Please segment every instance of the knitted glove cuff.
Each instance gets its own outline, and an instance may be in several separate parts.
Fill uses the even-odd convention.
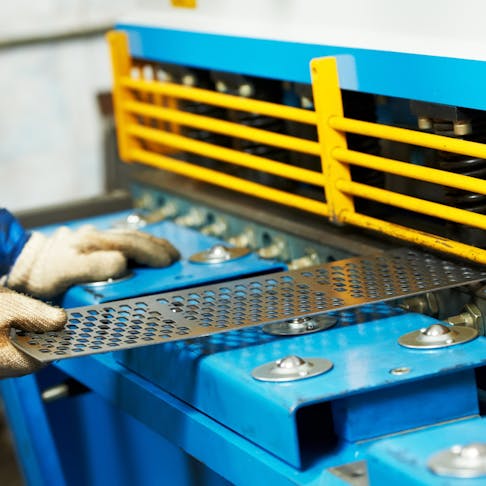
[[[24,247],[7,277],[6,286],[12,289],[25,291],[29,286],[34,265],[34,263],[39,256],[46,244],[47,238],[42,234],[34,231]]]

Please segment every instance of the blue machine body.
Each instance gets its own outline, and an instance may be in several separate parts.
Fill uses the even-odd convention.
[[[338,325],[324,332],[290,338],[268,336],[258,327],[185,342],[171,343],[126,351],[60,361],[31,376],[0,381],[0,388],[28,485],[89,485],[150,486],[156,484],[182,486],[222,486],[230,484],[258,486],[350,484],[329,469],[360,460],[367,460],[371,484],[481,484],[481,480],[452,480],[436,477],[427,468],[426,460],[432,453],[458,442],[484,440],[485,421],[479,415],[475,370],[486,365],[486,337],[441,350],[410,350],[397,345],[401,335],[434,323],[435,319],[380,303],[337,314]],[[290,81],[309,83],[309,59],[329,55],[337,56],[342,88],[486,110],[486,97],[478,98],[486,72],[486,64],[479,61],[229,36],[121,24],[117,27],[128,32],[133,57]],[[66,307],[89,305],[284,269],[281,263],[258,258],[255,254],[224,264],[208,266],[190,263],[187,257],[220,241],[166,221],[146,226],[144,230],[171,240],[182,253],[182,260],[166,269],[132,268],[132,278],[105,285],[81,285],[71,288],[58,303]],[[250,374],[255,367],[295,353],[304,358],[322,357],[333,361],[333,369],[320,376],[290,383],[257,382]],[[85,387],[76,395],[51,403],[41,402],[41,391],[64,380],[74,380]],[[68,223],[73,229],[87,223],[105,230],[129,214],[125,212]],[[418,71],[442,80],[431,92],[430,85],[408,82]],[[409,367],[410,372],[395,376],[390,370]],[[41,228],[47,235],[58,226]]]
[[[486,422],[482,419],[475,418],[418,431],[405,435],[387,439],[373,445],[368,451],[368,468],[371,484],[393,484],[397,486],[413,486],[426,484],[433,486],[439,485],[458,486],[474,486],[486,484],[484,477],[470,478],[438,477],[428,467],[428,460],[439,451],[446,450],[456,445],[465,445],[475,443],[484,443]],[[467,437],[467,443],[464,442]]]
[[[225,485],[229,483],[251,485],[314,484],[345,484],[328,469],[367,457],[369,448],[377,458],[377,475],[387,468],[380,444],[391,434],[448,421],[479,416],[474,370],[485,363],[486,339],[479,338],[469,343],[443,350],[420,351],[405,349],[396,343],[400,335],[435,322],[433,318],[408,313],[385,304],[374,304],[336,314],[338,324],[329,331],[289,339],[265,335],[259,327],[235,331],[197,340],[159,345],[116,353],[60,361],[35,375],[2,381],[1,388],[29,484],[118,484],[122,485],[185,484]],[[259,365],[292,354],[308,357],[325,357],[334,363],[333,369],[324,375],[292,383],[264,383],[252,378],[251,371]],[[56,402],[44,404],[40,399],[40,391],[68,377],[86,386],[87,392]],[[248,261],[255,262],[253,273],[280,269],[282,265],[268,261],[258,267],[259,259],[253,255]],[[90,220],[104,229],[124,214]],[[182,237],[179,241],[183,256],[196,247]],[[391,375],[389,370],[405,366],[411,369],[410,374]],[[223,279],[233,274],[215,274],[211,278]],[[160,231],[173,226],[163,222],[156,231]],[[198,236],[204,240],[212,245],[215,239]],[[88,293],[86,304],[92,303],[92,294]],[[131,291],[141,292],[138,282]],[[188,230],[177,228],[185,235]]]
[[[310,83],[310,62],[312,58],[332,56],[337,58],[340,86],[345,89],[396,97],[486,110],[486,100],[482,95],[482,81],[486,76],[486,62],[476,60],[355,48],[270,40],[150,27],[120,23],[117,28],[129,33],[131,55],[142,59],[231,72],[302,83]],[[415,82],[420,72],[420,83]]]
[[[296,467],[302,467],[302,456],[297,417],[306,413],[305,407],[327,402],[334,406],[329,410],[323,407],[319,421],[323,434],[319,439],[325,443],[325,434],[333,433],[325,427],[331,422],[342,439],[352,442],[452,419],[477,414],[477,395],[473,371],[467,371],[466,357],[472,367],[485,361],[486,341],[478,340],[463,347],[463,352],[457,354],[452,348],[443,352],[437,360],[438,351],[418,352],[401,347],[396,341],[402,334],[431,324],[436,320],[415,314],[405,314],[362,324],[344,327],[339,326],[326,332],[289,339],[266,338],[260,329],[243,330],[192,342],[182,342],[139,350],[128,350],[116,359],[171,393]],[[291,355],[306,357],[324,357],[335,363],[332,371],[317,377],[292,383],[264,383],[252,378],[251,371],[258,366]],[[413,369],[408,375],[392,376],[389,370],[405,366]],[[458,398],[445,403],[443,397],[449,394]],[[444,375],[450,373],[450,377],[437,379],[438,374]],[[402,414],[403,407],[411,413]]]

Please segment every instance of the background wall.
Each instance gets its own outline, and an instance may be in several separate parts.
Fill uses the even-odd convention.
[[[38,0],[17,0],[13,2],[0,2],[0,205],[14,210],[31,208],[99,194],[102,189],[101,125],[96,103],[96,93],[111,89],[111,76],[107,48],[102,34],[82,38],[23,44],[19,41],[40,37],[108,27],[124,12],[136,4],[135,0]]]

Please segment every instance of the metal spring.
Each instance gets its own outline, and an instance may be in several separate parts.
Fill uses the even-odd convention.
[[[482,179],[486,179],[486,159],[481,159],[468,157],[447,153],[439,153],[440,160],[439,164],[439,168],[455,173]],[[480,194],[454,189],[448,189],[445,193],[445,197],[448,203],[455,207],[482,214],[486,214],[486,196]],[[451,237],[479,247],[486,247],[486,237],[482,230],[451,223],[448,226]]]
[[[261,100],[281,103],[283,95],[281,82],[226,73],[213,72],[212,75],[217,91],[237,96],[248,97]],[[232,122],[247,126],[279,133],[286,133],[285,121],[256,113],[242,112],[235,110],[227,110],[226,119]],[[239,151],[285,163],[289,163],[289,153],[283,149],[238,138],[231,138],[230,147]],[[270,174],[250,169],[239,168],[237,171],[238,175],[259,183],[278,188],[287,188],[287,181]]]

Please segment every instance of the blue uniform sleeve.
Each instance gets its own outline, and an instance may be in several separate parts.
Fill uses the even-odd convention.
[[[0,275],[4,275],[8,273],[30,236],[30,233],[26,231],[10,212],[5,209],[0,209]]]

